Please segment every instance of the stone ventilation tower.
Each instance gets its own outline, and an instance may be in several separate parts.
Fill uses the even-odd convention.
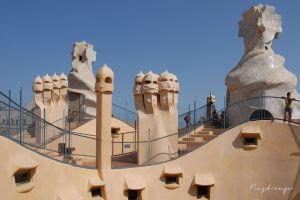
[[[52,95],[53,103],[56,108],[58,108],[58,104],[60,100],[60,95],[61,83],[60,79],[57,75],[56,73],[50,78],[52,78],[53,86]]]
[[[43,81],[41,77],[39,76],[37,76],[34,81],[33,83],[33,87],[34,97],[35,107],[34,114],[42,118],[44,117],[44,111],[45,107],[43,101]],[[42,122],[37,120],[36,119],[34,126],[35,124],[35,136],[38,144],[40,144],[42,141]]]
[[[67,100],[68,81],[66,76],[63,73],[59,76],[55,74],[51,77],[47,74],[48,75],[43,76],[43,79],[39,76],[36,77],[33,83],[33,87],[35,107],[35,115],[39,116],[41,119],[45,119],[47,122],[52,123],[57,127],[64,128],[65,124],[63,119],[67,114],[68,109]],[[50,139],[51,137],[60,133],[60,130],[51,126],[46,126],[44,130],[43,125],[40,119],[35,119],[35,133],[38,145],[44,140]],[[43,133],[48,136],[46,138],[42,138]]]
[[[282,31],[281,22],[281,16],[275,13],[275,7],[260,4],[252,7],[243,13],[243,20],[239,22],[239,36],[243,38],[245,50],[244,54],[237,66],[232,69],[227,76],[225,82],[227,86],[227,115],[229,126],[246,121],[253,117],[257,112],[262,110],[270,116],[277,118],[283,118],[284,106],[284,102],[282,99],[268,98],[259,98],[239,103],[240,101],[255,97],[272,96],[280,97],[285,96],[287,92],[291,92],[294,98],[299,99],[299,95],[296,90],[297,78],[294,74],[287,70],[284,65],[285,61],[284,57],[275,53],[272,48],[272,43],[273,39],[277,39]],[[295,105],[292,118],[296,119],[300,118],[300,108]]]
[[[99,69],[96,75],[96,79],[95,90],[97,94],[97,105],[96,110],[97,108],[96,129],[96,162],[100,178],[103,180],[111,168],[112,145],[111,136],[111,129],[112,107],[112,96],[114,89],[114,74],[112,70],[106,65],[105,65]]]
[[[96,116],[96,105],[95,82],[95,78],[93,72],[92,66],[96,59],[96,51],[94,51],[94,46],[84,41],[80,42],[76,42],[73,46],[72,57],[72,69],[68,76],[69,86],[68,90],[69,92],[68,97],[69,95],[69,108],[71,112],[77,114],[72,118],[76,122]]]
[[[67,95],[68,85],[68,81],[67,76],[63,73],[59,76],[60,78],[61,83],[60,94],[60,103],[59,108],[62,108],[63,110],[63,116],[69,115],[68,114],[68,104],[67,100],[68,102]]]
[[[172,74],[167,71],[160,74],[160,75],[150,72],[145,75],[142,72],[136,75],[134,83],[134,95],[135,105],[138,115],[138,141],[144,141],[138,143],[138,163],[142,165],[147,163],[150,164],[169,160],[178,156],[178,138],[176,133],[178,132],[178,111],[177,107],[178,103],[179,85],[176,75]]]
[[[52,110],[53,103],[52,99],[53,83],[51,78],[47,73],[44,77],[43,75],[43,101],[45,108],[46,116],[45,120],[48,122],[52,122],[53,116],[52,118],[53,108]],[[49,133],[51,128],[47,127],[47,133]]]

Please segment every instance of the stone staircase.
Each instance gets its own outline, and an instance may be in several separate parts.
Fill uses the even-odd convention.
[[[206,126],[202,126],[186,135],[178,139],[178,142],[179,154],[184,154],[189,152],[197,148],[211,140],[215,138],[223,129],[216,128],[212,126],[208,125],[204,125]]]

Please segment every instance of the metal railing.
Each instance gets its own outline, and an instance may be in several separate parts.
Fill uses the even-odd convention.
[[[123,107],[119,105],[113,103],[112,105],[112,109],[113,117],[118,119],[124,122],[132,127],[135,127],[135,125],[137,118],[137,113],[127,108],[127,106]]]
[[[95,135],[91,135],[79,133],[74,133],[70,131],[70,119],[66,116],[51,123],[44,120],[46,117],[45,111],[43,111],[44,115],[43,118],[35,114],[35,112],[41,112],[37,109],[28,110],[22,106],[21,98],[22,94],[20,92],[20,104],[11,99],[11,95],[6,95],[0,92],[0,134],[20,144],[21,145],[49,158],[62,162],[78,166],[90,168],[95,168],[96,144],[96,140]],[[83,149],[82,146],[86,146]]]
[[[251,121],[264,120],[279,120],[283,121],[284,117],[285,102],[281,97],[267,96],[261,96],[243,100],[229,105],[215,113],[215,115],[209,118],[204,118],[205,114],[201,115],[197,118],[192,118],[194,122],[190,126],[183,134],[181,129],[176,133],[170,134],[170,135],[158,138],[153,138],[149,137],[145,140],[135,141],[134,140],[126,141],[126,144],[135,144],[138,148],[138,150],[143,149],[143,152],[137,152],[135,160],[132,157],[124,156],[123,160],[122,157],[118,157],[118,162],[124,162],[122,164],[118,164],[115,168],[133,167],[158,164],[179,158],[199,148],[226,131],[244,123]],[[195,145],[196,141],[187,139],[186,142],[186,146],[184,149],[178,148],[178,151],[170,151],[169,147],[157,149],[164,149],[155,153],[155,148],[165,145],[173,138],[177,140],[187,134],[195,131],[195,130],[201,126],[202,126],[208,130],[213,130],[217,132],[212,136],[206,135],[211,138]],[[293,113],[294,118],[289,123],[300,125],[300,113]],[[145,161],[138,164],[139,153],[144,153]],[[296,107],[300,110],[300,100],[294,100],[292,104],[296,109]],[[112,147],[123,145],[123,142],[117,141],[112,141]],[[190,111],[190,115],[193,116],[193,112],[195,112],[202,109],[203,113],[205,108],[203,107],[193,111]],[[146,139],[148,134],[151,135],[151,130],[147,133],[139,133],[140,135],[144,134]],[[239,115],[235,114],[236,110],[240,110]],[[179,120],[186,114],[179,116]],[[155,159],[159,157],[162,159]]]
[[[174,149],[170,147],[156,148],[171,141],[178,141],[180,137],[184,137],[189,133],[196,130],[201,126],[207,126],[219,129],[218,135],[236,126],[251,120],[283,120],[284,106],[284,100],[280,97],[262,96],[248,99],[234,103],[218,111],[214,116],[207,118],[206,105],[190,111],[191,120],[191,124],[187,129],[184,117],[187,113],[179,115],[179,128],[178,132],[159,138],[151,137],[151,131],[138,134],[136,130],[131,132],[112,134],[112,162],[124,163],[119,167],[139,166],[151,165],[179,158],[207,143],[209,140],[197,145],[188,142],[185,149],[180,148]],[[0,134],[42,155],[58,161],[77,166],[89,168],[96,168],[96,135],[78,133],[70,131],[70,121],[67,116],[52,123],[47,122],[35,114],[36,110],[28,110],[22,107],[22,102],[18,103],[12,100],[10,95],[6,95],[0,92]],[[136,113],[127,111],[123,116],[134,124]],[[145,153],[146,160],[139,165],[137,163],[138,154],[142,149]],[[300,108],[300,100],[296,100],[292,103],[295,108]],[[299,119],[294,112],[297,119],[292,119],[291,123],[300,125]],[[145,134],[145,140],[138,140],[139,135]],[[162,161],[156,157],[163,156]],[[156,151],[156,149],[164,149],[161,151]],[[276,113],[273,113],[274,105]]]

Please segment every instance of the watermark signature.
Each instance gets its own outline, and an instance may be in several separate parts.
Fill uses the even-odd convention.
[[[251,185],[249,189],[249,190],[258,192],[262,193],[267,192],[281,192],[283,196],[284,195],[288,192],[294,189],[296,188],[291,187],[287,187],[285,186],[281,187],[273,186],[270,184],[267,186],[259,186],[255,184],[251,184]]]

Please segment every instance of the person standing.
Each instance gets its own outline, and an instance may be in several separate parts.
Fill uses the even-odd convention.
[[[292,115],[293,108],[292,107],[292,101],[296,99],[291,97],[291,93],[289,92],[288,92],[286,97],[282,97],[282,99],[285,99],[285,103],[284,116],[284,123],[286,120],[286,115],[288,112],[288,122],[290,123]]]
[[[188,112],[186,116],[185,115],[184,119],[186,123],[186,128],[189,128],[190,127],[190,123],[191,117],[190,116],[190,112]]]

